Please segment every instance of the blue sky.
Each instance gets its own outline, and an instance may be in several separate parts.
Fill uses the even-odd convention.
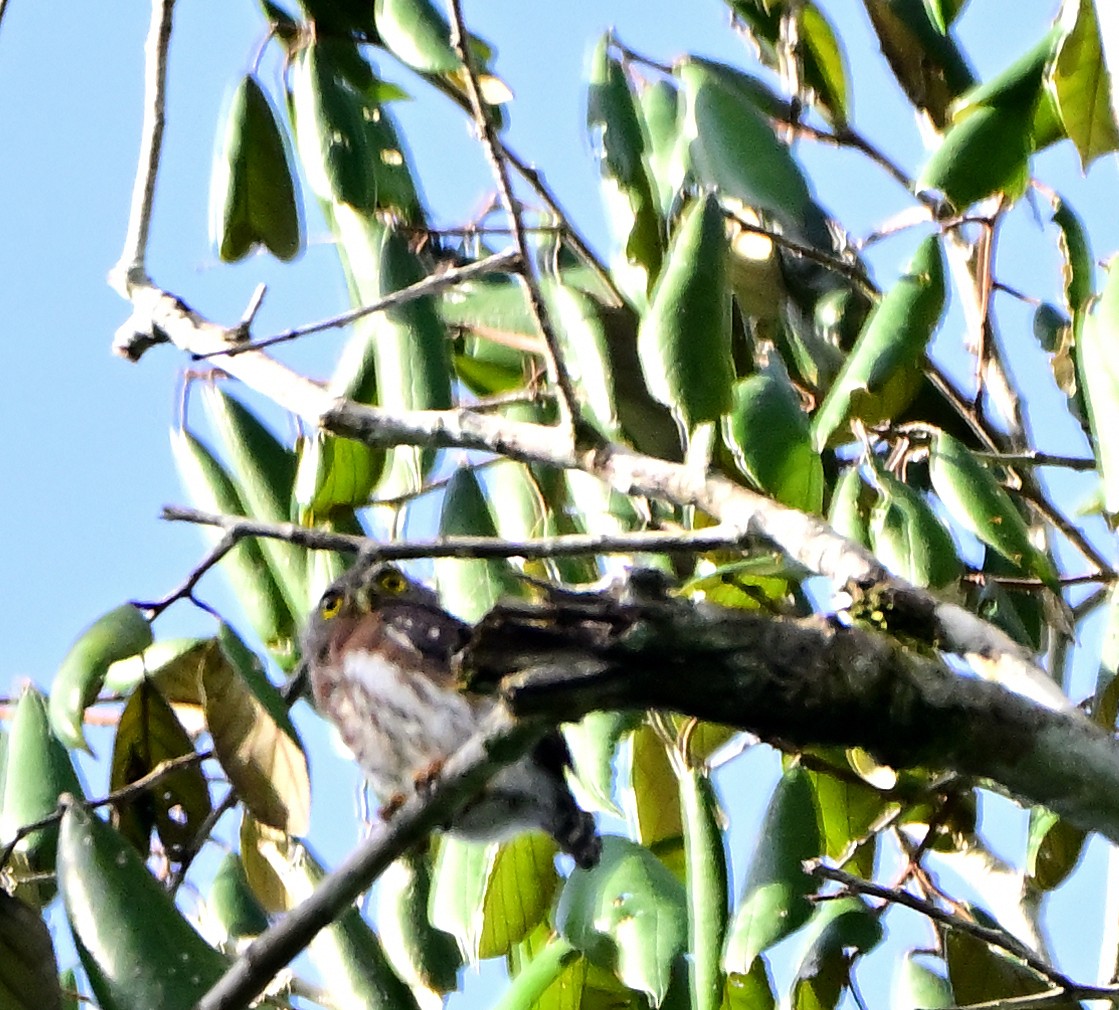
[[[110,356],[111,336],[129,312],[104,279],[120,254],[139,139],[143,46],[149,10],[138,0],[108,4],[58,4],[11,0],[0,30],[0,419],[6,435],[0,448],[0,527],[6,534],[0,569],[0,694],[13,693],[28,678],[46,686],[73,637],[91,620],[126,599],[156,599],[175,586],[204,553],[197,531],[157,519],[162,504],[184,501],[168,448],[168,430],[176,415],[179,372],[190,364],[168,348],[156,348],[135,366]],[[166,147],[156,204],[149,268],[155,280],[216,320],[234,322],[259,280],[270,286],[258,323],[262,334],[328,315],[346,306],[346,294],[326,230],[311,214],[308,250],[291,266],[258,256],[232,268],[219,263],[207,232],[208,179],[223,101],[253,57],[263,23],[250,0],[195,0],[179,3],[171,60]],[[607,4],[527,4],[520,0],[474,0],[465,5],[471,28],[497,45],[497,70],[515,92],[509,139],[519,153],[539,167],[593,245],[605,252],[608,240],[584,124],[586,55],[601,32],[612,25],[629,46],[664,62],[687,51],[748,65],[749,52],[725,27],[725,7],[716,0],[622,0]],[[420,99],[396,108],[438,221],[449,225],[469,218],[493,186],[464,122],[403,72],[384,67]],[[847,43],[857,127],[912,172],[921,163],[920,137],[871,40],[860,3],[842,0],[824,4]],[[895,184],[850,155],[804,145],[801,149],[822,203],[858,235],[911,202]],[[1038,39],[1055,14],[1055,0],[971,1],[960,34],[981,78],[1001,68]],[[1088,220],[1098,256],[1119,248],[1115,158],[1103,159],[1085,179],[1067,142],[1037,158],[1036,170],[1081,209],[1107,207],[1112,217]],[[1060,276],[1054,247],[1023,212],[1008,229],[999,250],[999,276],[1021,288],[1055,297]],[[1026,309],[1000,298],[1001,325],[1017,365],[1042,375]],[[329,333],[285,353],[287,361],[325,377],[344,336]],[[209,633],[209,620],[182,604],[156,625],[158,634]],[[884,243],[870,259],[886,284],[912,244],[903,238]],[[204,595],[222,607],[230,604],[220,579],[209,578]],[[349,846],[343,837],[330,844],[331,859]]]

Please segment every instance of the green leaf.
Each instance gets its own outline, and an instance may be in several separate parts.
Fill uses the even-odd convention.
[[[646,162],[662,216],[667,218],[689,169],[688,142],[680,127],[682,99],[674,83],[666,79],[659,79],[648,84],[639,94],[639,108],[646,138]]]
[[[269,648],[283,655],[291,655],[296,623],[292,609],[285,599],[270,562],[256,539],[248,538],[241,541],[218,563],[254,631]],[[209,449],[186,429],[173,429],[171,433],[172,454],[180,480],[192,504],[199,509],[220,514],[246,515],[246,508],[229,474]],[[223,536],[220,530],[200,526],[205,537],[215,543]]]
[[[611,354],[611,336],[596,301],[578,289],[563,285],[554,285],[545,289],[556,324],[563,358],[585,417],[600,430],[616,438],[620,432],[615,399],[615,378]]]
[[[482,907],[482,926],[478,941],[477,957],[484,958],[503,956],[544,920],[551,906],[559,880],[554,861],[557,849],[553,839],[537,832],[522,835],[499,846],[487,878]]]
[[[807,91],[809,100],[829,122],[841,125],[846,122],[849,112],[847,97],[847,71],[842,50],[834,30],[817,5],[809,1],[795,5],[783,0],[726,0],[736,15],[742,19],[758,49],[758,54],[763,64],[778,73],[785,72],[782,56],[781,22],[792,14],[797,41],[798,81]]]
[[[823,214],[812,198],[806,177],[786,145],[779,140],[766,117],[775,111],[771,94],[756,80],[719,64],[690,57],[674,66],[687,102],[683,129],[691,142],[691,157],[699,180],[709,187],[779,221],[792,236],[824,248],[831,248],[831,240]]]
[[[940,588],[955,582],[962,575],[963,567],[957,556],[954,542],[949,532],[920,493],[883,471],[876,475],[879,498],[871,513],[869,528],[872,548],[879,559],[895,574],[918,586]]]
[[[1062,276],[1064,284],[1065,304],[1070,315],[1080,312],[1095,289],[1094,270],[1095,266],[1086,229],[1078,214],[1059,196],[1053,195],[1053,221],[1059,229],[1059,246],[1062,258]]]
[[[55,675],[51,687],[49,709],[51,726],[56,736],[68,747],[89,751],[83,731],[84,709],[97,697],[109,666],[116,661],[138,654],[151,644],[153,637],[149,623],[140,610],[131,604],[123,604],[100,617],[81,634],[71,647]]]
[[[385,457],[384,452],[373,452],[365,444],[348,439],[337,438],[318,430],[313,436],[302,439],[293,498],[300,508],[301,518],[311,522],[319,518],[328,518],[338,509],[348,510],[368,504],[371,491],[383,472]]]
[[[34,686],[27,686],[21,693],[8,734],[3,780],[3,798],[0,804],[0,846],[9,844],[21,828],[43,819],[56,811],[60,796],[67,793],[81,798],[82,791],[69,755],[50,728],[45,698]],[[31,833],[20,840],[14,851],[24,856],[29,871],[48,874],[54,872],[58,830],[56,823]]]
[[[473,559],[437,558],[435,562],[435,574],[441,598],[448,609],[468,621],[476,621],[502,597],[521,595],[521,585],[514,576],[508,562],[501,559]],[[450,480],[443,501],[439,525],[440,536],[468,535],[496,537],[497,532],[492,510],[473,471],[465,468],[458,470]]]
[[[371,161],[365,122],[365,101],[346,80],[338,62],[343,47],[316,41],[306,45],[292,62],[291,87],[297,147],[307,181],[316,196],[329,203],[347,204],[360,209],[372,209],[376,193],[370,167]]]
[[[596,963],[612,967],[618,978],[626,985],[647,994],[654,1006],[659,1006],[668,990],[674,961],[685,951],[687,934],[686,898],[683,886],[646,848],[618,837],[604,837],[602,858],[595,870],[575,870],[560,895],[556,911],[556,925],[562,936]]]
[[[809,771],[807,775],[812,786],[820,819],[820,826],[824,855],[842,865],[850,871],[871,879],[877,845],[874,839],[874,828],[889,811],[897,809],[897,803],[886,800],[880,792],[869,785],[849,777],[834,776],[826,773]]]
[[[202,388],[202,402],[207,415],[223,442],[234,474],[236,493],[253,518],[274,522],[289,522],[292,518],[292,498],[297,462],[293,451],[281,442],[253,411],[213,382]],[[302,614],[309,601],[306,584],[306,553],[292,544],[272,538],[263,538],[258,541],[291,613]]]
[[[1026,857],[1026,872],[1036,886],[1046,891],[1059,887],[1068,877],[1079,863],[1087,836],[1087,832],[1070,824],[1048,809],[1037,807],[1031,809]]]
[[[992,948],[982,941],[963,931],[950,928],[941,928],[949,979],[954,1005],[964,1006],[974,1003],[995,1002],[1038,993],[1048,989],[1050,985],[1017,959]],[[1071,1010],[1079,1004],[1071,998],[1066,1001],[1049,1004],[1057,1010]]]
[[[223,930],[227,939],[235,942],[243,938],[257,936],[268,927],[267,914],[250,889],[243,864],[238,854],[230,852],[223,857],[214,876],[206,901],[207,907]]]
[[[1013,564],[1050,583],[1057,577],[1052,561],[1030,541],[1028,526],[1009,495],[985,466],[980,463],[967,447],[945,432],[938,432],[930,442],[929,473],[933,488],[955,520]]]
[[[556,846],[550,838],[539,833],[530,833],[501,844],[483,844],[449,836],[442,839],[434,870],[431,900],[431,921],[439,929],[454,936],[464,954],[472,961],[505,955],[543,922],[553,900],[558,882],[554,861]]]
[[[563,732],[571,755],[576,784],[581,787],[581,806],[590,806],[619,818],[624,815],[614,796],[614,761],[618,743],[624,735],[634,729],[640,719],[632,713],[612,711],[590,713],[577,723],[563,726]]]
[[[929,236],[921,242],[902,275],[882,298],[869,315],[856,342],[813,419],[814,444],[819,449],[847,438],[846,423],[855,418],[870,426],[892,417],[909,403],[922,382],[921,367],[925,350],[940,320],[945,300],[943,261],[937,236]]]
[[[217,245],[221,259],[229,263],[242,259],[259,243],[282,260],[291,260],[300,251],[302,243],[302,222],[288,150],[275,112],[268,98],[253,76],[247,74],[238,86],[228,116],[222,148],[215,155],[211,177],[210,210],[212,239]]]
[[[587,119],[592,148],[598,157],[604,198],[615,239],[621,246],[621,257],[614,269],[616,278],[635,304],[644,304],[658,272],[663,252],[662,222],[646,158],[645,143],[636,97],[621,63],[609,53],[609,35],[600,38],[591,58]]]
[[[1111,74],[1104,59],[1099,21],[1096,14],[1095,0],[1075,0],[1075,20],[1060,40],[1052,67],[1052,79],[1060,117],[1065,131],[1077,148],[1084,171],[1097,157],[1119,148],[1119,135],[1114,112]]]
[[[306,832],[309,821],[310,787],[305,753],[276,688],[265,677],[257,659],[225,624],[221,626],[219,637],[226,662],[205,666],[202,676],[206,721],[218,760],[240,798],[259,821],[295,836]]]
[[[376,402],[388,410],[401,411],[449,408],[452,403],[450,358],[446,332],[431,298],[420,298],[388,311],[376,313],[363,330],[365,343],[349,353],[368,361],[376,378]],[[367,305],[426,277],[422,262],[410,249],[403,231],[380,220],[355,213],[351,207],[336,207],[335,222],[359,301]],[[388,468],[378,487],[378,494],[390,497],[417,491],[435,459],[435,451],[414,446],[401,446],[391,450]]]
[[[463,960],[453,936],[433,925],[428,911],[432,893],[432,869],[428,855],[416,852],[399,857],[379,878],[377,890],[377,921],[381,929],[385,952],[396,973],[415,990],[446,994],[458,987],[458,972]]]
[[[1119,259],[1112,259],[1100,298],[1083,316],[1077,340],[1077,361],[1080,381],[1083,386],[1097,465],[1102,480],[1104,509],[1110,516],[1119,513],[1119,420],[1119,286]]]
[[[786,772],[773,794],[764,817],[740,902],[729,933],[725,961],[726,971],[744,974],[749,971],[758,955],[802,926],[811,916],[813,906],[807,897],[818,889],[815,880],[803,871],[802,862],[821,855],[822,847],[812,786],[805,772],[796,768]]]
[[[692,1010],[720,1010],[724,986],[721,958],[728,922],[727,894],[729,881],[725,843],[719,823],[721,813],[709,775],[701,768],[688,768],[679,777],[680,800],[684,830],[687,894],[688,898],[689,974]]]
[[[800,404],[799,398],[778,358],[774,357],[765,369],[734,384],[732,409],[721,421],[722,437],[729,448],[739,469],[759,488],[784,504],[802,511],[819,514],[822,508],[824,484],[823,463],[811,440],[811,425]]]
[[[445,18],[428,0],[376,0],[374,7],[377,31],[386,47],[405,64],[420,72],[438,74],[450,72],[459,69],[461,62],[450,43],[450,28]]]
[[[105,1010],[128,1010],[139,1007],[158,1007],[162,1010],[190,1010],[224,973],[230,962],[205,942],[147,870],[133,847],[119,834],[79,805],[70,805],[61,822],[58,853],[58,878],[67,916],[81,960],[100,1005]]]
[[[939,190],[961,211],[979,199],[1000,191],[1013,199],[1023,194],[1028,181],[1030,154],[1049,138],[1038,135],[1037,119],[1044,96],[1044,73],[1055,43],[1055,35],[1051,32],[1021,58],[1000,74],[963,96],[940,146],[930,157],[916,180],[917,190]]]
[[[678,784],[664,742],[647,721],[633,732],[630,749],[631,761],[628,778],[629,798],[622,806],[633,813],[637,840],[654,854],[682,881],[685,875],[683,822]]]
[[[455,938],[462,953],[471,962],[477,961],[484,920],[484,901],[487,883],[497,857],[498,845],[472,842],[445,835],[440,840],[434,867],[430,906],[430,919],[433,926]]]
[[[871,503],[870,490],[862,478],[857,463],[844,469],[834,485],[828,511],[828,522],[836,531],[856,543],[869,547],[870,543],[868,526]]]
[[[638,352],[646,381],[653,396],[677,413],[689,428],[705,421],[715,421],[730,408],[733,373],[730,349],[731,326],[729,290],[726,272],[726,240],[722,213],[715,197],[708,195],[692,203],[683,214],[651,296],[649,309],[641,321],[638,337]]]
[[[722,1010],[773,1010],[778,1005],[774,990],[764,959],[757,958],[748,974],[733,973],[727,974],[722,1003]]]
[[[877,916],[871,908],[858,897],[845,897],[819,904],[807,931],[811,939],[797,969],[793,990],[792,1006],[797,1010],[819,1010],[836,1007],[844,989],[850,986],[853,961],[852,951],[865,954],[880,942],[884,934]]]
[[[201,664],[207,661],[209,651],[217,644],[213,638],[174,638],[155,641],[141,653],[112,664],[106,673],[103,688],[107,693],[122,696],[130,695],[145,680],[157,686],[164,697],[173,703],[201,705],[201,697],[197,681]]]
[[[50,933],[40,914],[22,901],[0,889],[0,952],[0,1005],[6,1010],[61,1010],[63,1003],[56,958]]]
[[[542,1001],[547,993],[567,977],[569,968],[579,960],[579,954],[567,940],[552,934],[543,945],[521,964],[505,993],[495,1005],[496,1010],[544,1010],[545,1005]],[[568,979],[567,990],[573,989],[572,980]]]
[[[150,832],[156,828],[169,860],[179,862],[189,853],[211,808],[208,784],[199,762],[179,768],[167,774],[148,792],[114,811],[114,825],[144,856],[148,854]],[[153,771],[162,763],[195,753],[190,737],[159,690],[147,681],[141,681],[121,713],[115,736],[110,771],[110,791],[120,790]]]
[[[905,953],[891,993],[891,1005],[900,1010],[941,1010],[955,1005],[949,982],[944,976],[919,962],[918,957],[930,958],[932,956],[911,950]]]

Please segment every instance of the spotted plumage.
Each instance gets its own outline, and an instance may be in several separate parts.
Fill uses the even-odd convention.
[[[471,627],[442,609],[434,592],[406,578],[396,566],[360,562],[329,587],[308,620],[302,644],[317,707],[333,721],[378,795],[389,810],[414,786],[436,775],[443,762],[466,742],[495,703],[490,698],[461,691],[453,680],[452,659],[470,637]],[[596,862],[600,845],[591,816],[578,808],[563,776],[570,759],[561,735],[553,732],[527,756],[498,774],[483,793],[457,815],[449,830],[461,836],[483,840],[501,839],[535,827],[546,831],[584,867]]]

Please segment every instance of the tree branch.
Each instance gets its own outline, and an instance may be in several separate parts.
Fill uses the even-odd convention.
[[[462,13],[461,0],[450,0],[451,28],[451,43],[463,65],[465,89],[476,125],[496,179],[500,196],[511,224],[515,245],[521,256],[521,275],[527,291],[530,310],[543,337],[548,359],[558,391],[562,419],[569,424],[576,440],[596,444],[599,440],[593,430],[581,422],[578,410],[578,399],[541,291],[538,268],[528,245],[521,208],[513,191],[507,164],[488,107],[482,98],[474,56],[470,47]]]
[[[121,258],[110,273],[109,282],[123,297],[128,298],[131,285],[146,278],[145,260],[149,234],[156,179],[158,172],[165,119],[165,91],[168,53],[170,41],[174,0],[153,0],[150,26],[145,45],[145,103],[139,164],[134,184],[127,231]]]
[[[342,534],[285,523],[269,523],[232,515],[215,514],[177,506],[164,506],[162,519],[220,527],[226,535],[204,563],[203,571],[214,563],[214,555],[230,539],[234,542],[250,537],[264,537],[281,540],[311,549],[363,552],[370,557],[389,561],[442,557],[465,558],[513,558],[538,559],[592,554],[631,553],[659,553],[673,551],[702,552],[741,546],[746,539],[741,530],[710,527],[698,530],[670,531],[655,530],[607,535],[571,534],[517,541],[485,536],[450,536],[427,541],[384,542],[356,535]],[[184,595],[184,589],[193,587],[201,573],[196,569],[191,578],[167,600]]]
[[[497,771],[527,751],[545,730],[546,724],[538,719],[516,720],[501,706],[488,719],[482,730],[448,760],[439,778],[423,796],[413,794],[382,829],[366,841],[318,886],[310,898],[253,941],[215,986],[199,1002],[195,1010],[240,1010],[261,993],[273,976],[303,950],[320,930],[331,924],[394,861],[451,818]]]

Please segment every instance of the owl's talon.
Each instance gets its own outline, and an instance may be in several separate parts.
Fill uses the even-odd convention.
[[[406,798],[403,793],[397,792],[388,798],[382,805],[378,813],[380,818],[384,822],[388,822],[399,810],[405,802]]]
[[[417,792],[425,793],[430,791],[439,777],[445,763],[445,759],[440,757],[434,759],[421,769],[415,773],[413,779]]]

